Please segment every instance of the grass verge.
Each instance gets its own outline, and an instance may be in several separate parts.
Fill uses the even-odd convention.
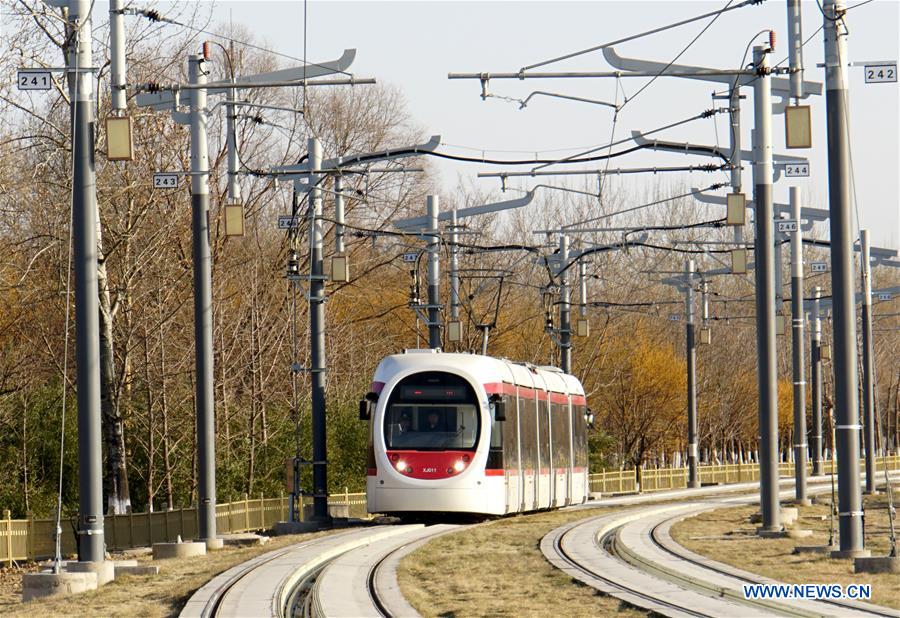
[[[121,576],[97,590],[77,595],[36,600],[28,603],[22,603],[21,572],[38,570],[38,565],[28,564],[21,570],[6,569],[0,576],[0,615],[7,616],[104,616],[130,616],[153,617],[176,616],[193,593],[218,574],[240,563],[267,552],[323,535],[342,531],[336,530],[315,533],[274,537],[266,545],[240,548],[227,547],[200,557],[155,561],[148,556],[137,556],[139,564],[154,564],[160,567],[159,576]],[[134,557],[113,555],[114,558]]]
[[[405,597],[424,617],[503,616],[535,616],[564,615],[568,617],[625,616],[647,616],[646,612],[635,610],[574,580],[548,563],[539,549],[540,538],[553,529],[568,522],[611,513],[614,508],[599,508],[586,511],[544,513],[503,518],[461,532],[448,534],[431,541],[405,557],[401,562],[398,574],[401,590]]]
[[[758,506],[719,509],[688,518],[674,525],[671,530],[672,537],[683,546],[697,553],[727,564],[786,583],[842,584],[845,588],[848,584],[871,584],[872,603],[900,609],[900,578],[895,574],[854,573],[853,560],[836,560],[821,554],[792,554],[794,546],[824,545],[828,543],[830,524],[830,498],[826,497],[825,504],[815,504],[810,507],[800,507],[800,517],[795,527],[813,530],[813,536],[805,539],[762,539],[755,535],[757,524],[749,524],[749,516],[758,511]],[[872,555],[888,555],[888,524],[886,495],[863,496],[866,511],[865,534],[866,547],[872,551]]]

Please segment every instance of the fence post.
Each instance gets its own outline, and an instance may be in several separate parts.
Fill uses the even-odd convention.
[[[34,523],[34,515],[31,511],[26,514],[28,523],[27,524],[27,560],[35,560],[35,555],[34,544],[35,540]]]
[[[244,531],[250,530],[249,506],[249,497],[247,493],[245,493],[244,496],[245,510],[244,508],[245,518],[245,527]]]
[[[135,547],[134,539],[133,518],[133,511],[129,510],[128,514],[129,530],[129,547]]]
[[[6,536],[7,540],[6,545],[6,549],[7,567],[13,567],[12,544],[11,510],[5,509],[3,513],[6,524]]]

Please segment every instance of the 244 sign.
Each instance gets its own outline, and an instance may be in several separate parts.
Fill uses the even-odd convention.
[[[795,164],[789,164],[791,163],[785,165],[785,177],[809,177],[809,163]]]

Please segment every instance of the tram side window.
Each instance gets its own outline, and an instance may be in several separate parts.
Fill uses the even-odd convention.
[[[542,469],[541,472],[548,471],[554,465],[552,460],[555,455],[550,451],[550,405],[546,398],[548,393],[538,393],[543,396],[537,402],[538,406],[539,440],[540,447],[539,454],[540,465]]]
[[[504,468],[507,470],[518,470],[519,465],[518,458],[518,412],[516,400],[514,396],[505,395],[503,399],[505,403],[506,415],[506,420],[501,423],[503,438]]]
[[[537,408],[535,399],[533,398],[520,398],[521,414],[521,430],[522,464],[525,469],[536,473],[537,459],[537,427],[536,422]]]
[[[554,457],[553,466],[558,469],[564,468],[570,466],[569,425],[568,404],[553,403],[551,406],[552,417],[552,431],[553,453]]]
[[[584,417],[586,410],[586,405],[572,406],[572,423],[574,430],[574,467],[586,468],[588,463],[587,424]]]

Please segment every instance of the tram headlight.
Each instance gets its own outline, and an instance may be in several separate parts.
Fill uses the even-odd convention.
[[[398,460],[395,465],[397,470],[402,472],[406,472],[407,465],[405,461],[403,460]]]
[[[464,470],[466,466],[464,461],[462,460],[458,460],[454,463],[453,467],[454,471],[458,473],[463,471]]]

